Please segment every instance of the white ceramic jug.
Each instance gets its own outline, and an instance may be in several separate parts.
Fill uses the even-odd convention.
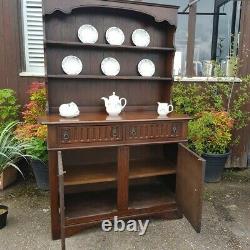
[[[166,103],[162,103],[158,102],[158,107],[157,111],[160,116],[166,116],[170,113],[173,112],[173,105]]]

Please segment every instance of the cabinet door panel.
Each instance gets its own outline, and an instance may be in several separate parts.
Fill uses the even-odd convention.
[[[202,198],[203,184],[205,168],[205,160],[200,157],[193,152],[182,144],[179,144],[178,149],[178,158],[176,174],[176,198],[178,207],[194,228],[199,233],[201,229],[202,209]]]

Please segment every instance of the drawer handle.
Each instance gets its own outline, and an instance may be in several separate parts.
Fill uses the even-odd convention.
[[[64,131],[63,134],[63,139],[65,140],[69,140],[69,133],[66,131]]]
[[[118,135],[118,129],[115,127],[113,127],[111,133],[112,138],[113,137],[117,137]]]
[[[133,137],[137,136],[137,133],[136,128],[132,128],[130,132],[131,136],[133,136]]]
[[[175,135],[177,132],[177,128],[175,126],[172,128],[172,131]]]

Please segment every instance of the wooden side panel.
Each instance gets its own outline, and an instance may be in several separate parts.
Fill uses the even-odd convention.
[[[201,229],[202,209],[202,197],[203,183],[205,168],[205,161],[182,144],[179,144],[178,153],[178,158],[176,174],[176,197],[177,205],[180,210],[198,233]]]

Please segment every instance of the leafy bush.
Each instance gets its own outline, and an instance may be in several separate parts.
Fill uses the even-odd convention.
[[[204,110],[206,106],[206,99],[204,95],[204,91],[202,86],[195,83],[178,83],[174,85],[172,95],[172,99],[175,110],[177,113],[186,114],[192,116],[203,111],[205,111]]]
[[[201,155],[205,153],[218,154],[222,154],[228,152],[232,139],[233,120],[227,112],[203,112],[195,117],[195,119],[189,122],[188,130],[188,134],[189,146],[192,150]]]
[[[13,133],[13,131],[17,123],[13,122],[11,122],[5,127],[3,129],[0,133],[0,175],[6,168],[10,167],[13,167],[19,171],[22,175],[22,173],[19,168],[18,169],[17,162],[22,158],[26,159],[31,156],[26,153],[32,146],[29,142],[25,141],[21,141],[17,139]]]
[[[1,89],[0,92],[0,130],[1,130],[9,123],[16,121],[18,121],[18,116],[20,107],[21,106],[17,105],[17,98],[16,100],[15,92],[11,89]]]
[[[46,89],[44,83],[40,83],[34,82],[36,83],[32,83],[28,93],[30,94],[29,103],[25,107],[24,111],[22,113],[24,122],[18,126],[15,133],[18,138],[22,140],[29,141],[34,147],[27,152],[36,158],[37,158],[45,162],[47,161],[47,126],[39,124],[37,120],[38,120],[39,116],[45,115],[46,109]]]
[[[228,112],[230,116],[234,121],[234,128],[239,129],[244,127],[249,123],[250,112],[244,111],[245,106],[250,100],[250,76],[246,76],[248,77],[243,78],[241,83],[228,82],[226,83],[200,83],[202,84],[192,83],[187,84],[185,83],[178,83],[174,85],[172,97],[173,102],[176,112],[186,114],[193,116],[198,113],[206,111],[224,111]]]
[[[46,162],[48,161],[47,146],[46,141],[43,140],[39,138],[33,138],[29,141],[32,147],[31,147],[27,150],[27,154],[30,155],[31,155],[40,160],[44,162]]]

